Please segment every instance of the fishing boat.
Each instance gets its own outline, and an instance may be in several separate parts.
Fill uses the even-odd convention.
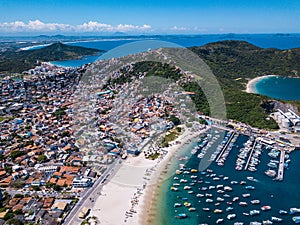
[[[271,206],[265,205],[261,207],[261,211],[262,210],[264,211],[271,210]]]
[[[177,215],[176,218],[180,219],[184,219],[188,217],[187,214],[183,213],[181,213]]]
[[[297,224],[300,223],[300,216],[294,216],[296,217],[292,217],[293,222]]]
[[[276,222],[281,222],[284,220],[281,218],[272,216],[271,219],[271,221]]]
[[[236,214],[229,214],[228,216],[227,214],[227,219],[230,220],[236,218]]]

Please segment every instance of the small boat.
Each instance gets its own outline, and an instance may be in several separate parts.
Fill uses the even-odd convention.
[[[245,188],[249,190],[254,190],[256,188],[253,186],[246,186]]]
[[[255,205],[256,204],[260,204],[260,200],[251,200],[251,202],[250,200],[251,204]]]
[[[244,207],[248,205],[247,202],[239,202],[239,205]]]
[[[233,185],[238,184],[238,182],[236,181],[231,181],[232,186]]]
[[[207,204],[208,203],[212,203],[213,201],[213,199],[206,199]]]
[[[178,191],[178,188],[172,186],[170,189],[172,191]]]
[[[279,210],[279,214],[281,215],[285,215],[289,213],[285,210]]]
[[[293,222],[297,224],[300,223],[300,216],[294,216],[296,217],[292,217]]]
[[[261,211],[262,210],[264,211],[271,210],[271,206],[265,205],[261,207]]]
[[[214,206],[218,206],[222,203],[218,202],[214,204],[216,205]]]
[[[250,225],[262,225],[262,223],[255,221],[254,222],[250,222]]]
[[[251,210],[249,214],[252,216],[259,215],[260,214],[260,210]]]
[[[230,220],[236,218],[236,214],[229,214],[228,216],[227,214],[227,219]]]
[[[263,223],[263,225],[269,225],[273,224],[273,222],[269,220],[264,220]]]
[[[293,214],[300,213],[300,208],[290,208],[290,214]]]
[[[281,218],[272,216],[271,219],[271,221],[276,222],[281,222],[284,220]]]
[[[180,203],[175,203],[174,206],[174,208],[181,207],[183,205]]]
[[[277,164],[273,162],[269,162],[267,165],[268,167],[273,168],[277,168]]]
[[[232,191],[232,188],[228,186],[225,186],[224,189],[224,191]]]
[[[195,196],[199,198],[201,198],[205,196],[203,194],[199,194],[199,193]]]
[[[184,186],[184,188],[182,189],[186,190],[190,190],[192,188],[189,186]]]
[[[178,183],[174,183],[173,186],[180,186],[180,184]]]
[[[191,211],[196,211],[196,208],[192,207],[187,210]]]
[[[210,211],[210,208],[202,208],[203,211]]]
[[[225,221],[223,220],[225,219],[221,218],[216,220],[216,224],[221,224],[221,223]]]
[[[249,181],[258,182],[258,180],[253,177],[248,176],[247,178]]]
[[[219,209],[215,209],[214,212],[215,214],[219,214],[223,212],[223,210]]]
[[[246,183],[246,181],[241,181],[240,183],[241,185],[245,185]]]
[[[193,173],[197,173],[199,171],[196,169],[191,169],[192,174]]]
[[[226,210],[228,212],[232,211],[234,208],[232,207],[227,207]]]
[[[213,194],[206,193],[205,196],[208,197],[213,197]]]
[[[181,213],[177,215],[176,218],[180,219],[184,219],[188,217],[187,214],[183,213]]]
[[[251,196],[250,193],[246,193],[241,195],[245,198],[247,198]]]
[[[224,201],[224,199],[220,197],[219,198],[218,196],[216,200],[222,202]]]
[[[249,213],[242,212],[244,213],[241,213],[245,216],[249,216]]]
[[[239,200],[239,197],[234,197],[232,201],[235,202]]]
[[[188,202],[184,202],[184,206],[186,207],[190,207],[191,205],[192,204]]]
[[[188,191],[188,194],[193,194],[195,192],[193,191]]]
[[[180,183],[187,183],[187,180],[185,179],[180,179]]]
[[[235,222],[234,225],[244,225],[244,223],[242,222]]]

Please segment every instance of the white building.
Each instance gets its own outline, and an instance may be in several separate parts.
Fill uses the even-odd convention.
[[[75,187],[87,187],[91,185],[91,179],[89,178],[81,178],[77,177],[73,179],[72,186]]]

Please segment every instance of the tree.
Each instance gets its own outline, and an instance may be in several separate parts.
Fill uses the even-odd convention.
[[[47,160],[47,156],[43,154],[39,156],[38,155],[37,161],[41,163],[46,161]]]

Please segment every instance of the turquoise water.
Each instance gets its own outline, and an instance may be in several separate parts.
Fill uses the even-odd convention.
[[[300,78],[286,78],[275,76],[277,77],[268,77],[259,81],[255,84],[256,93],[268,96],[274,98],[284,100],[300,100]]]
[[[219,167],[214,161],[209,167],[217,176],[226,176],[230,179],[224,181],[221,177],[219,181],[214,181],[212,177],[207,177],[199,172],[196,174],[187,174],[175,175],[167,180],[161,193],[161,201],[158,209],[158,220],[156,224],[163,225],[196,225],[204,223],[209,224],[216,224],[216,220],[220,218],[224,218],[223,224],[232,224],[235,222],[243,222],[248,225],[251,221],[261,221],[271,219],[271,216],[276,216],[282,218],[285,225],[294,224],[291,219],[293,215],[279,215],[278,210],[283,209],[288,211],[292,207],[300,208],[300,171],[298,166],[300,162],[300,151],[296,151],[290,154],[291,162],[289,168],[285,170],[284,177],[284,181],[281,182],[275,181],[265,175],[264,172],[267,168],[267,164],[271,158],[267,155],[268,151],[264,149],[256,172],[240,171],[235,171],[235,164],[239,150],[248,137],[240,135],[236,142],[236,144],[231,151],[223,167]],[[197,180],[203,180],[203,183],[197,183],[193,186],[191,186],[194,193],[190,194],[180,186],[177,192],[170,191],[170,187],[175,183],[179,183],[179,180],[173,180],[174,176],[188,180],[187,186],[191,180],[190,175],[198,175]],[[226,185],[233,188],[232,192],[226,192],[222,194],[218,193],[216,189],[204,191],[200,189],[203,187],[215,186],[220,184]],[[259,209],[264,205],[269,205],[273,208],[269,211],[261,211],[261,214],[256,216],[244,216],[243,212],[249,213],[250,210]],[[196,212],[189,212],[185,206],[173,208],[175,202],[182,203],[186,202],[181,198],[188,198],[188,202],[192,203],[192,206],[196,208]],[[200,161],[195,154],[185,163],[187,168],[198,168]],[[196,198],[197,193],[207,194],[205,193],[213,194],[214,203],[206,203],[204,198]],[[231,205],[227,205],[227,201],[231,201],[234,196],[239,196],[240,200]],[[185,219],[177,219],[175,216],[179,213],[186,213],[189,217]],[[221,197],[225,200],[218,206],[214,205],[217,197]],[[229,220],[225,217],[231,213],[235,213],[237,215],[236,219]],[[258,205],[253,205],[249,202],[254,199],[258,199],[262,202]],[[252,176],[258,180],[258,182],[249,181],[245,178],[248,176]],[[242,207],[238,205],[239,201],[244,201],[248,203],[248,206]],[[223,214],[216,214],[212,211],[217,208],[223,210]],[[255,190],[248,190],[244,188],[247,184],[255,187]],[[225,209],[229,206],[234,207],[233,211],[229,213]],[[243,198],[241,194],[249,193],[252,195],[248,198]],[[211,212],[206,212],[201,209],[204,207],[209,207]],[[234,185],[229,182],[234,181],[239,181],[239,183]],[[240,181],[247,181],[246,185],[240,184]],[[223,197],[223,194],[229,194],[230,198]],[[192,149],[193,145],[190,145],[190,150]],[[206,173],[209,175],[212,173]]]

